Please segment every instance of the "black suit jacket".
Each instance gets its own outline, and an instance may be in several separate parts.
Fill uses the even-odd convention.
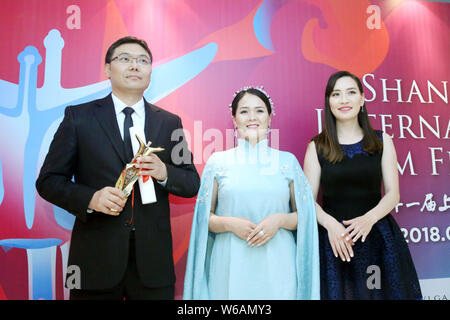
[[[118,126],[111,94],[107,97],[80,105],[67,107],[65,111],[65,116],[54,137],[36,183],[37,189],[41,197],[75,215],[76,219],[72,233],[68,265],[77,265],[81,270],[81,289],[102,289],[111,288],[118,284],[124,275],[128,260],[128,256],[131,210],[131,194],[123,211],[116,217],[97,212],[87,213],[88,204],[96,191],[106,186],[114,186],[125,165],[125,150]],[[175,134],[175,142],[171,140],[172,131],[182,129],[181,118],[145,101],[145,132],[147,140],[152,140],[152,147],[164,147],[164,151],[157,154],[167,167],[168,178],[165,188],[155,181],[157,203],[142,205],[138,184],[135,184],[135,195],[133,220],[135,227],[136,259],[139,276],[146,287],[158,287],[172,285],[175,281],[168,193],[183,197],[192,197],[197,194],[200,183],[200,179],[194,165],[183,134]],[[172,151],[187,161],[180,163],[172,158]]]

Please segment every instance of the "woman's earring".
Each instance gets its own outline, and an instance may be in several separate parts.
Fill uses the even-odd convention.
[[[363,114],[365,112],[364,108],[364,104],[363,107],[362,105],[360,110]]]

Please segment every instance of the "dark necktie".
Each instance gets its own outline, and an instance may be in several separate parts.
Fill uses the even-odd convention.
[[[130,127],[133,127],[133,123],[131,115],[134,111],[134,109],[130,107],[127,107],[123,109],[124,115],[125,113],[124,128],[124,140],[126,155],[126,159],[128,163],[132,160],[133,156],[134,156],[132,146],[130,135],[130,130],[129,132]]]

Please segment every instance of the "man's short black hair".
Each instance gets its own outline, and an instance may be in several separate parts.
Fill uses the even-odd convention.
[[[151,64],[153,60],[152,54],[145,40],[142,40],[132,36],[127,36],[121,38],[117,40],[109,47],[105,57],[105,64],[110,63],[115,49],[121,45],[129,43],[135,43],[141,46],[149,55]]]

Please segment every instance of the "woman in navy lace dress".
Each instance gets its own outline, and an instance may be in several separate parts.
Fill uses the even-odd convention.
[[[307,149],[304,164],[304,171],[309,180],[316,200],[320,185],[322,193],[322,205],[316,204],[317,217],[319,224],[320,261],[321,275],[321,299],[422,299],[417,274],[406,242],[394,218],[389,214],[399,201],[399,187],[396,154],[392,139],[386,134],[371,128],[364,101],[363,87],[359,79],[349,72],[341,71],[330,76],[325,93],[324,128],[320,134],[313,138]],[[384,194],[380,193],[383,182]]]

